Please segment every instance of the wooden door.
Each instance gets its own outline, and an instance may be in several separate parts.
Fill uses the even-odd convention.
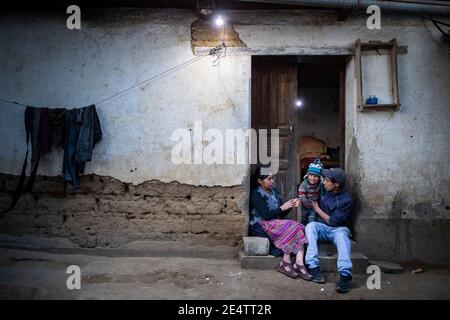
[[[345,170],[345,81],[346,83],[345,67],[342,68],[339,74],[339,167]]]
[[[274,177],[276,186],[279,191],[284,201],[296,197],[297,193],[296,188],[297,184],[296,179],[297,174],[295,131],[296,122],[295,107],[295,102],[297,98],[297,60],[296,56],[279,56],[275,57],[265,56],[252,56],[252,128],[257,129],[269,129],[279,129],[279,171]],[[270,139],[268,139],[268,145],[270,145]]]

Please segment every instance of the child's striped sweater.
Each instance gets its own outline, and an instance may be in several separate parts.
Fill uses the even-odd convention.
[[[308,180],[306,178],[301,184],[298,190],[298,197],[300,198],[303,207],[310,208],[311,206],[311,201],[318,201],[320,196],[320,182],[317,182],[319,183],[313,185],[309,184]]]

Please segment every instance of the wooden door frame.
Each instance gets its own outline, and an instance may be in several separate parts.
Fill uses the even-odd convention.
[[[338,114],[339,122],[339,167],[345,170],[345,114],[346,110],[345,110],[346,76],[346,65],[348,58],[353,56],[348,55],[340,68],[339,81],[339,116]],[[250,80],[250,85],[249,83],[250,90],[249,113],[250,117],[249,122],[251,128],[253,123],[252,115],[253,107],[253,100],[252,87],[254,79],[253,74],[253,66],[251,65]],[[295,176],[296,181],[303,177],[299,177],[300,173],[298,165],[297,152],[297,143],[294,143],[294,154],[291,160],[296,161]],[[256,54],[251,56],[251,64],[253,59],[254,56],[280,57],[284,55]],[[332,57],[337,56],[341,56],[344,54],[321,54],[317,51],[317,55],[327,56]],[[298,129],[298,124],[296,120],[293,130],[294,130],[294,137],[296,136],[296,132]],[[255,165],[250,165],[250,176],[253,171]],[[299,220],[298,211],[294,219]],[[315,56],[315,51],[310,54]],[[299,85],[297,82],[297,91]],[[302,181],[297,181],[299,183]]]
[[[346,73],[346,69],[345,64],[340,72],[339,87],[339,167],[345,171],[345,131],[346,133],[345,126],[345,99]]]

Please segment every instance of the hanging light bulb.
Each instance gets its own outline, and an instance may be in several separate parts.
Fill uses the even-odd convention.
[[[218,26],[222,26],[224,23],[224,21],[221,15],[218,15],[216,19],[215,20],[216,25]]]
[[[297,99],[295,104],[296,104],[297,107],[301,107],[303,105],[303,101],[299,99]]]

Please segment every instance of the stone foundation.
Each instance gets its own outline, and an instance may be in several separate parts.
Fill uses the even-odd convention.
[[[73,190],[58,177],[37,176],[32,192],[22,196],[15,209],[0,216],[0,233],[23,236],[41,236],[67,238],[81,247],[117,247],[135,241],[181,241],[192,245],[215,246],[221,245],[230,246],[237,246],[241,243],[247,220],[241,208],[245,208],[245,190],[243,186],[227,187],[204,187],[175,183],[165,183],[157,181],[150,181],[137,185],[127,183],[108,177],[93,175],[81,176],[81,188]],[[12,201],[12,193],[16,186],[19,176],[0,174],[0,210],[6,209]],[[243,201],[244,205],[237,205]]]

